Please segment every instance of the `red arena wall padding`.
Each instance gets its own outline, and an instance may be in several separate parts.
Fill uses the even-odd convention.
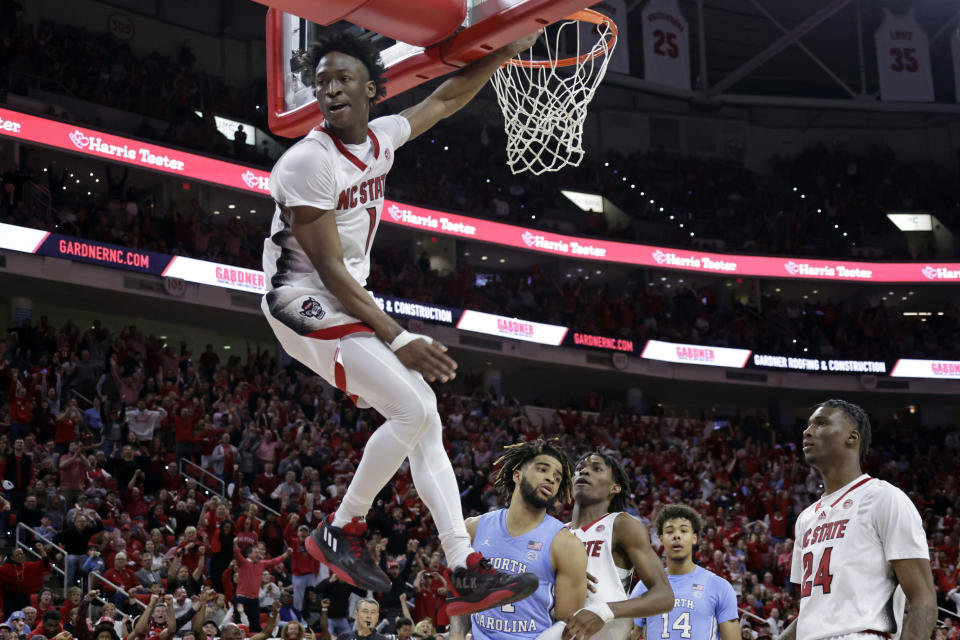
[[[400,41],[417,46],[426,47],[445,39],[454,33],[464,21],[466,14],[466,0],[418,0],[414,2],[399,2],[395,0],[255,0],[275,9],[296,15],[318,24],[327,25],[343,20]]]
[[[485,2],[475,17],[474,23],[448,38],[426,47],[424,51],[404,59],[387,69],[386,97],[390,98],[427,81],[450,73],[467,64],[538,29],[558,21],[590,4],[590,0],[513,0],[509,2]],[[271,7],[266,16],[266,53],[268,92],[268,125],[272,132],[281,136],[293,138],[304,135],[323,119],[315,101],[286,112],[284,103],[283,71],[286,58],[291,54],[285,49],[282,37],[282,13],[292,13],[311,20],[310,16],[290,10],[287,6],[316,4],[305,0],[256,0]],[[390,24],[360,26],[411,44],[416,44],[382,30],[396,27],[395,19],[406,23],[412,21],[405,3],[384,0],[384,4],[392,4],[403,8],[403,17],[381,18]],[[434,15],[424,21],[433,24],[436,31],[442,31]]]

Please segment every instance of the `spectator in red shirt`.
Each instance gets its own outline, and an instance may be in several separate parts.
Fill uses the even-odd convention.
[[[432,622],[436,627],[441,602],[446,596],[445,584],[440,575],[425,569],[418,573],[413,582],[413,587],[415,592],[413,616],[417,619],[429,618]]]
[[[201,416],[197,413],[192,405],[180,407],[174,418],[174,431],[175,451],[177,458],[191,457],[196,449],[195,444],[195,427]]]
[[[136,486],[137,478],[143,475],[143,470],[138,470],[127,489],[124,496],[123,509],[131,518],[144,517],[149,513],[150,508],[143,496],[139,487]]]
[[[307,589],[316,586],[319,580],[320,563],[307,552],[305,542],[310,532],[309,527],[305,525],[297,526],[299,519],[298,514],[292,514],[289,519],[284,531],[284,538],[287,545],[291,550],[291,579],[293,587],[293,607],[299,611],[303,611],[304,596]]]
[[[280,483],[280,478],[273,473],[274,469],[274,462],[266,462],[264,465],[264,471],[255,478],[251,488],[256,493],[259,500],[264,503],[272,502],[270,496]]]
[[[167,553],[168,556],[175,554],[179,555],[181,564],[187,567],[191,572],[194,571],[202,559],[199,551],[201,547],[201,543],[198,539],[198,529],[194,526],[187,526],[184,530],[183,539],[176,547]]]
[[[783,511],[779,508],[775,508],[771,517],[770,520],[769,530],[771,539],[775,542],[779,542],[787,537],[787,520]]]
[[[763,575],[763,580],[762,585],[763,589],[770,593],[775,595],[781,593],[781,587],[780,587],[774,583],[773,575],[771,571],[766,571]]]
[[[256,544],[260,541],[258,532],[253,529],[255,522],[252,517],[247,517],[240,523],[239,528],[235,530],[234,534],[235,538],[235,542],[242,553],[249,547]]]
[[[30,426],[33,421],[31,406],[34,394],[30,392],[25,385],[20,382],[19,377],[15,376],[11,383],[10,402],[10,435],[14,438],[21,438],[30,432]]]
[[[268,560],[263,559],[262,552],[259,545],[249,546],[246,555],[240,552],[235,540],[234,555],[237,562],[239,576],[236,588],[236,599],[238,604],[242,604],[249,620],[251,631],[257,632],[261,631],[259,593],[264,571],[269,569],[279,564],[291,554],[289,549],[281,555]]]
[[[776,576],[777,574],[777,583],[785,586],[790,574],[790,570],[792,565],[793,547],[793,541],[788,539],[783,544],[781,552],[777,557]]]
[[[746,566],[748,570],[758,572],[764,569],[764,555],[768,549],[768,545],[761,538],[760,534],[754,533],[750,533],[747,544],[747,551]]]
[[[183,476],[180,475],[176,463],[169,463],[162,474],[162,486],[165,490],[176,492],[182,489],[184,481]]]
[[[70,445],[76,443],[78,436],[78,425],[82,423],[82,413],[78,408],[76,398],[71,398],[68,405],[60,415],[56,417],[55,435],[56,451],[61,454],[67,453]]]
[[[66,447],[67,455],[59,462],[60,478],[60,487],[67,504],[73,504],[86,486],[86,474],[90,467],[90,463],[81,450],[79,443],[73,440]]]
[[[114,603],[118,608],[122,608],[132,595],[137,591],[143,590],[135,573],[128,565],[127,553],[116,553],[113,565],[104,575],[105,581],[102,586],[104,592]],[[120,589],[127,593],[121,593]]]
[[[36,608],[39,614],[41,615],[51,610],[56,610],[54,603],[52,591],[48,588],[44,588],[39,593],[37,599]]]
[[[73,609],[79,605],[81,601],[83,593],[80,587],[73,586],[68,589],[68,596],[64,601],[59,611],[62,620],[70,620]],[[48,610],[53,610],[49,608],[45,609],[41,608],[42,604],[43,594],[41,594],[41,598],[38,604],[38,612],[42,613]],[[52,593],[51,595],[51,606],[52,604]]]

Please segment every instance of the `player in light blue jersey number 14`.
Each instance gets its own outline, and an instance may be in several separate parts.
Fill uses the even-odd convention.
[[[674,609],[658,616],[634,619],[637,625],[645,628],[647,640],[738,640],[740,636],[736,596],[731,585],[724,579],[693,563],[693,547],[698,542],[702,527],[701,519],[694,509],[684,505],[668,505],[661,509],[656,522],[656,529],[666,550],[668,578],[674,593]],[[640,581],[630,596],[635,597],[645,592],[646,587]]]

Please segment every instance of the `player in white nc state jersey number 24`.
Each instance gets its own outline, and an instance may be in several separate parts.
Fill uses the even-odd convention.
[[[644,524],[624,511],[629,493],[629,481],[619,463],[609,455],[599,452],[591,452],[582,456],[576,464],[573,485],[574,504],[569,529],[585,546],[588,560],[587,571],[596,579],[595,592],[588,594],[586,606],[575,614],[567,624],[563,634],[563,639],[626,640],[630,635],[634,618],[656,615],[668,611],[673,607],[674,595],[663,572],[659,557],[651,546],[649,534]],[[634,571],[646,587],[645,594],[634,598],[628,597],[627,592]]]
[[[937,605],[926,538],[918,510],[904,493],[892,485],[863,473],[860,466],[871,441],[871,424],[861,407],[842,400],[829,400],[819,405],[810,417],[801,439],[805,460],[823,476],[824,495],[801,513],[796,522],[791,581],[799,586],[800,607],[798,616],[781,635],[779,640],[817,640],[842,636],[850,640],[875,640],[879,637],[893,637],[900,627],[902,640],[928,640],[937,619]],[[910,604],[906,616],[898,585]]]
[[[396,115],[369,121],[371,104],[385,93],[384,68],[377,49],[367,41],[344,35],[311,46],[301,57],[304,80],[312,85],[325,122],[281,156],[271,174],[270,188],[277,207],[263,254],[268,289],[260,305],[285,351],[364,406],[371,406],[388,419],[369,438],[357,470],[335,514],[306,540],[306,549],[347,583],[380,592],[389,590],[391,583],[364,545],[365,517],[377,495],[407,457],[418,494],[430,510],[452,573],[447,611],[466,613],[511,602],[528,593],[535,577],[497,572],[472,547],[463,519],[456,479],[442,442],[442,428],[434,394],[425,380],[446,382],[453,379],[456,365],[445,353],[446,348],[427,337],[406,332],[378,306],[364,286],[369,272],[369,253],[382,212],[386,175],[393,163],[395,149],[458,110],[471,100],[504,61],[533,44],[535,34],[486,56],[456,72],[423,101]]]

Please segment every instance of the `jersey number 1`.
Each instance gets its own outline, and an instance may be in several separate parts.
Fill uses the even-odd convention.
[[[830,564],[832,551],[832,547],[825,547],[815,575],[811,582],[810,577],[813,572],[814,555],[811,551],[802,556],[803,568],[803,573],[801,598],[807,597],[811,595],[813,586],[820,586],[824,594],[830,594],[833,577],[830,571]]]
[[[377,209],[374,207],[370,207],[366,209],[370,218],[368,234],[367,240],[365,246],[365,254],[369,251],[371,241],[374,229],[376,225],[377,219]]]
[[[672,628],[669,623],[669,614],[665,613],[661,614],[662,620],[662,628],[661,639],[667,639],[671,638],[670,629],[674,630],[681,631],[680,638],[691,638],[690,612],[684,611],[674,620]]]

